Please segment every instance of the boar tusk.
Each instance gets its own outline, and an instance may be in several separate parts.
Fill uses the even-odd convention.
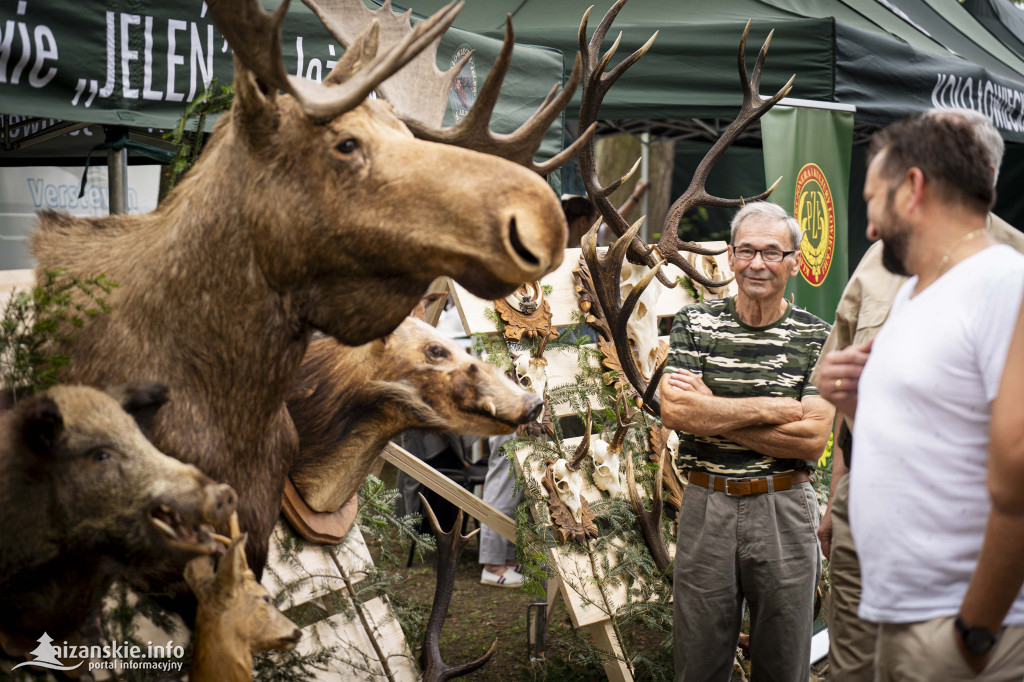
[[[217,533],[209,533],[210,538],[222,544],[226,547],[230,546],[231,542],[231,539],[227,537]]]
[[[496,417],[497,413],[496,407],[494,402],[491,398],[487,398],[484,402],[484,406],[491,415]]]

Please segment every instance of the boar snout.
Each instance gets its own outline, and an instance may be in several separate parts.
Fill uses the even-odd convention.
[[[202,517],[204,522],[217,525],[227,521],[236,508],[237,496],[232,487],[226,484],[209,484],[204,489],[204,499],[201,506]]]
[[[517,421],[518,424],[526,424],[540,419],[544,409],[544,400],[539,396],[531,395],[527,401],[527,405],[522,415]]]

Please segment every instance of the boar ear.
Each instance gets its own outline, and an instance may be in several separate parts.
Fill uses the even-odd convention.
[[[33,452],[38,455],[47,455],[53,452],[56,442],[64,428],[63,419],[60,410],[55,401],[48,397],[37,397],[26,401],[19,406],[21,423],[21,430],[25,444]]]
[[[245,547],[248,535],[247,533],[243,533],[233,539],[225,554],[220,560],[217,571],[217,579],[218,591],[228,591],[238,582],[242,580],[249,569],[247,563],[245,552]]]
[[[426,322],[426,310],[437,301],[443,297],[447,298],[447,292],[431,292],[424,295],[413,310],[411,316]]]
[[[144,434],[149,438],[153,421],[157,412],[169,399],[169,388],[163,384],[154,382],[134,382],[115,386],[107,391],[137,423]]]

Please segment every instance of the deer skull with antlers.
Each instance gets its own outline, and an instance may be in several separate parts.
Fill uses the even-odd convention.
[[[589,450],[595,466],[593,477],[596,486],[609,494],[611,498],[617,498],[621,492],[620,457],[628,430],[636,422],[626,421],[631,418],[624,397],[620,396],[615,407],[617,427],[610,443],[598,439]],[[620,403],[623,409],[620,413]]]

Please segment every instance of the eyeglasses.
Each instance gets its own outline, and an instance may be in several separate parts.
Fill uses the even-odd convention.
[[[760,254],[764,262],[780,262],[786,257],[797,252],[797,250],[792,250],[786,251],[773,248],[761,249],[756,249],[749,247],[739,247],[733,249],[733,253],[736,258],[740,260],[753,260],[756,255]]]

